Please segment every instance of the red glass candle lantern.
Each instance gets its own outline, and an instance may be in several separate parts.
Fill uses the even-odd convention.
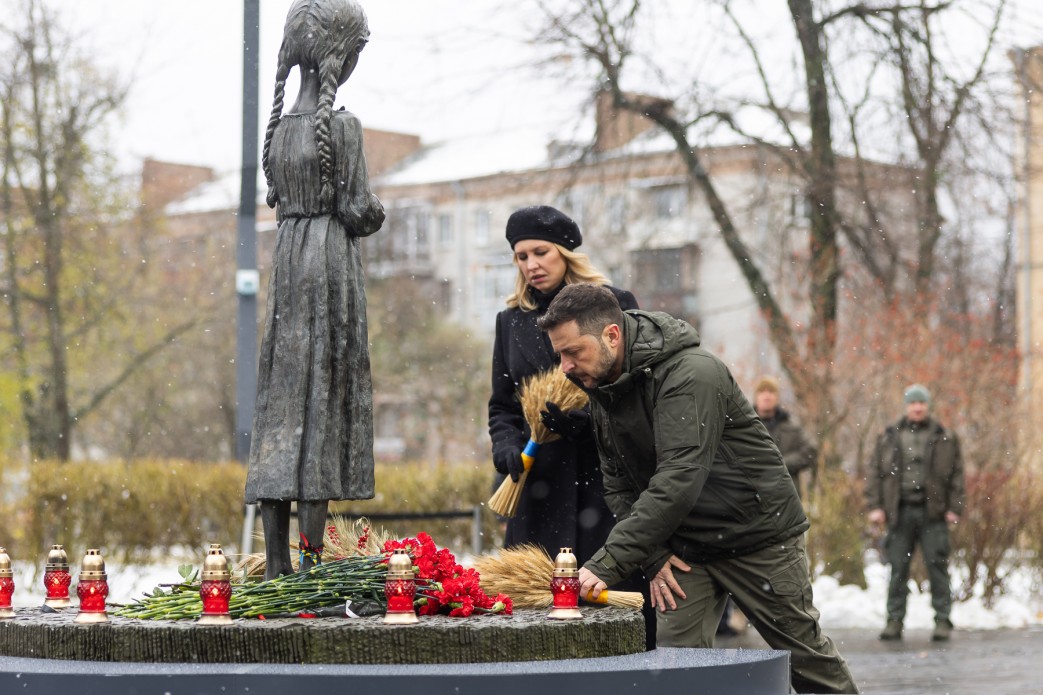
[[[11,560],[5,548],[0,547],[0,619],[13,618],[15,614],[12,608],[12,598],[15,587]]]
[[[412,560],[405,549],[396,549],[389,558],[385,589],[387,600],[387,609],[384,620],[384,624],[395,624],[399,625],[414,624],[418,622],[414,607],[414,601],[416,589]]]
[[[547,618],[559,620],[579,619],[583,617],[578,607],[580,587],[578,561],[571,548],[561,548],[555,560],[551,585],[553,606]]]
[[[89,549],[82,560],[77,589],[77,594],[80,600],[79,611],[74,621],[78,623],[95,623],[108,622],[109,619],[106,612],[106,599],[109,591],[104,560],[98,549]]]
[[[232,592],[228,562],[219,544],[211,544],[204,562],[201,580],[200,594],[203,605],[203,612],[197,624],[212,625],[224,625],[231,624],[232,620],[229,614],[229,602]]]
[[[51,547],[45,568],[44,583],[46,594],[44,605],[56,609],[66,608],[72,605],[69,590],[71,582],[67,555],[62,545],[55,544]]]

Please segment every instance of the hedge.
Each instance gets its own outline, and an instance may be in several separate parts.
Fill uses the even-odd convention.
[[[39,462],[24,464],[0,459],[0,513],[5,521],[0,529],[0,542],[15,558],[44,557],[51,544],[63,543],[73,564],[87,547],[101,549],[106,558],[121,562],[140,562],[190,548],[205,548],[209,542],[217,542],[237,553],[243,525],[245,467],[235,462],[198,462],[150,459],[129,461]],[[470,510],[474,505],[482,505],[491,493],[492,473],[488,463],[413,463],[376,465],[376,496],[372,501],[331,503],[331,512],[349,516]],[[470,550],[471,519],[410,521],[384,520],[376,524],[402,537],[426,530],[440,544],[457,551]],[[492,512],[483,511],[484,546],[488,548],[500,542],[499,526]]]

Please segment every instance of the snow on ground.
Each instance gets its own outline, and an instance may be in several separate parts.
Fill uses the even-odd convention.
[[[159,584],[172,584],[182,581],[177,566],[186,563],[192,564],[190,560],[172,560],[145,565],[135,565],[126,567],[106,561],[107,582],[109,586],[109,594],[108,601],[112,603],[128,603],[135,598],[142,598],[145,592],[149,592]],[[16,587],[12,602],[15,608],[37,606],[41,605],[46,595],[43,585],[44,567],[45,558],[43,558],[38,569],[30,563],[13,560],[14,579]],[[70,596],[76,603],[76,588],[79,572],[80,558],[69,557],[71,579]],[[202,556],[194,565],[201,570]]]
[[[854,585],[841,585],[832,577],[821,576],[814,583],[814,601],[821,614],[821,624],[825,629],[846,628],[880,630],[886,622],[885,610],[889,568],[879,562],[874,553],[868,553],[865,571],[868,587],[866,591]],[[983,629],[1020,628],[1043,624],[1043,585],[1038,577],[1027,571],[1019,571],[1008,581],[1007,593],[995,601],[993,608],[986,609],[979,594],[968,601],[953,603],[952,621],[959,629]],[[126,603],[161,584],[181,581],[177,565],[194,561],[181,559],[127,567],[106,563],[111,602]],[[15,607],[39,606],[44,599],[42,562],[38,573],[31,563],[13,561],[16,589],[13,602]],[[914,587],[909,596],[908,609],[905,625],[907,629],[931,629],[934,620],[929,591],[920,591]],[[80,559],[69,558],[73,580],[70,595],[74,597]],[[194,564],[200,568],[202,561],[201,556]]]
[[[832,577],[821,576],[813,584],[815,606],[820,610],[822,628],[862,628],[879,631],[885,625],[889,567],[879,561],[874,553],[867,553],[865,571],[868,588],[864,590],[854,585],[841,585]],[[1022,628],[1043,623],[1043,588],[1038,577],[1034,577],[1030,571],[1020,571],[1009,579],[1006,594],[995,601],[992,609],[985,608],[979,591],[968,601],[954,602],[951,618],[955,626],[962,629]],[[931,629],[935,623],[929,590],[921,591],[911,583],[905,622],[906,629]]]

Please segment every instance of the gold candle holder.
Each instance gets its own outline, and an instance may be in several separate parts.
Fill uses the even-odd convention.
[[[98,549],[89,549],[82,560],[77,589],[77,594],[80,600],[79,611],[75,619],[75,623],[90,624],[108,622],[105,602],[109,591],[104,560]]]
[[[393,552],[388,561],[388,569],[385,585],[387,608],[383,624],[398,625],[406,625],[415,624],[419,622],[413,605],[416,591],[416,585],[412,560],[407,551],[403,549],[398,549]]]
[[[583,618],[578,606],[580,587],[578,561],[571,548],[563,547],[555,559],[552,579],[550,587],[553,599],[553,606],[548,615],[548,619],[561,620],[571,620]]]
[[[227,625],[233,622],[229,612],[229,603],[232,591],[227,557],[223,553],[220,544],[211,544],[204,562],[201,577],[200,595],[203,605],[203,612],[197,623],[203,625]]]
[[[0,547],[0,619],[7,619],[15,617],[15,613],[12,607],[12,598],[15,587],[11,559],[5,548]]]
[[[44,605],[54,609],[63,609],[72,605],[72,601],[69,595],[71,580],[67,555],[62,545],[56,544],[51,547],[45,568],[44,583],[46,594]]]

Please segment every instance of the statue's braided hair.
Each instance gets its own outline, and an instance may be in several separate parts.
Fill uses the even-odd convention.
[[[316,137],[320,167],[321,192],[320,197],[320,202],[323,208],[333,203],[333,156],[331,128],[332,109],[342,62],[336,68],[328,64],[336,61],[328,58],[323,62],[327,64],[320,67],[320,90],[319,94],[316,124]]]
[[[276,73],[275,95],[262,151],[262,166],[268,188],[266,200],[271,208],[278,203],[278,194],[275,188],[269,159],[271,141],[282,114],[284,104],[286,79],[292,66],[318,69],[320,88],[316,118],[316,140],[319,157],[321,183],[320,202],[323,208],[331,206],[334,198],[333,175],[334,166],[331,129],[332,108],[338,86],[338,80],[348,58],[362,49],[368,38],[369,32],[366,17],[362,9],[355,0],[296,0],[288,12]]]
[[[262,151],[262,167],[268,188],[266,199],[268,206],[274,208],[278,200],[269,161],[269,156],[272,137],[281,117],[284,102],[285,90],[285,82],[290,68],[282,62],[282,51],[280,51],[280,61],[277,67],[275,93],[272,109],[266,131]]]

